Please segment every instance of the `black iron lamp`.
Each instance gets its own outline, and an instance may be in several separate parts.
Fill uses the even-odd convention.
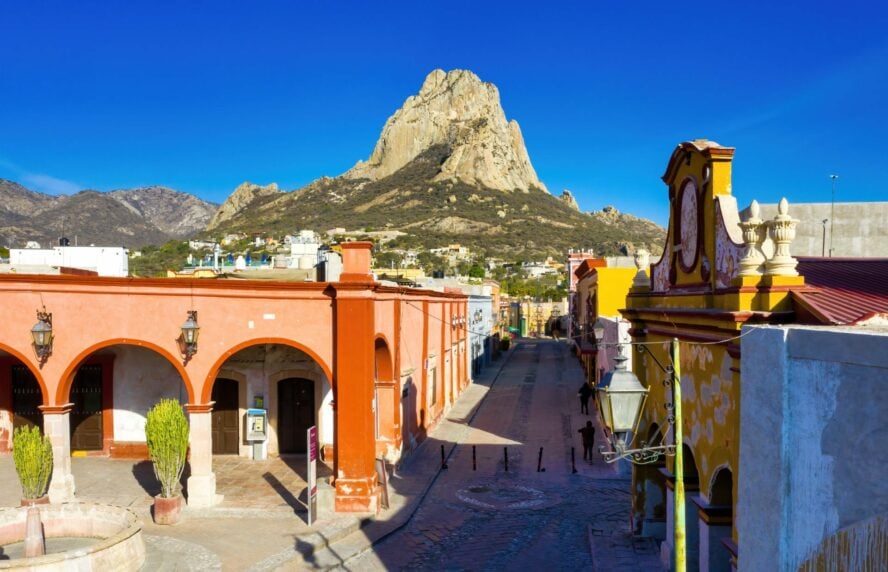
[[[31,329],[31,334],[36,355],[41,366],[44,364],[52,352],[53,337],[52,314],[44,311],[37,310],[37,315],[38,321]]]
[[[600,382],[598,387],[600,408],[603,422],[614,436],[614,447],[619,451],[625,450],[627,434],[635,432],[640,419],[640,415],[650,388],[643,386],[634,373],[626,369],[625,362],[627,358],[620,354],[614,358],[615,364],[615,369],[607,373]]]
[[[197,310],[192,310],[188,312],[188,317],[181,327],[181,338],[184,347],[183,351],[187,361],[196,353],[200,326],[198,325]]]

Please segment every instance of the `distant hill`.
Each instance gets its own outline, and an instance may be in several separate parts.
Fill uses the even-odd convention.
[[[665,231],[653,222],[617,212],[611,208],[592,213],[581,213],[569,191],[557,198],[549,193],[534,171],[517,122],[506,120],[496,87],[461,69],[446,73],[437,69],[427,77],[419,93],[409,98],[387,122],[369,159],[336,178],[323,177],[296,191],[282,192],[274,185],[261,186],[248,183],[239,186],[217,212],[205,233],[212,236],[235,231],[281,234],[301,228],[322,232],[339,226],[352,230],[400,230],[410,235],[403,243],[435,247],[457,242],[489,254],[518,256],[561,255],[569,248],[593,248],[600,254],[628,253],[641,246],[658,253]]]
[[[204,228],[218,207],[189,194],[158,186],[107,192],[85,190],[73,195],[54,196],[32,191],[15,182],[0,178],[0,243],[8,247],[23,247],[27,241],[37,241],[44,247],[57,245],[59,236],[66,236],[73,246],[76,237],[77,244],[118,245],[132,247],[163,243],[173,238],[188,238]]]

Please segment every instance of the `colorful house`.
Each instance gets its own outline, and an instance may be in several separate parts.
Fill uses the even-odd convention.
[[[578,355],[583,363],[587,376],[587,384],[596,385],[605,371],[613,369],[613,359],[620,351],[617,344],[629,342],[627,322],[620,317],[620,309],[625,307],[626,297],[637,277],[639,270],[633,267],[607,267],[608,260],[601,258],[591,258],[583,261],[575,271],[576,283],[576,299],[575,304],[578,332],[575,341]],[[596,341],[593,329],[597,326],[603,327],[603,338]],[[645,271],[641,271],[642,278],[646,279]],[[625,356],[631,359],[631,354],[624,352]],[[631,366],[631,360],[626,366]]]

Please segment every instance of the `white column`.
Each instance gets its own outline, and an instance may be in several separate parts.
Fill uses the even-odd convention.
[[[48,492],[50,503],[59,503],[73,501],[75,492],[75,484],[71,469],[70,424],[70,413],[73,403],[59,406],[42,406],[44,425],[44,434],[50,437],[53,451],[53,471]]]
[[[212,426],[211,419],[212,405],[194,405],[190,404],[185,407],[189,410],[190,428],[190,462],[191,474],[187,480],[188,502],[189,506],[201,508],[214,506],[222,501],[222,495],[216,494],[216,481],[215,474],[212,469]]]

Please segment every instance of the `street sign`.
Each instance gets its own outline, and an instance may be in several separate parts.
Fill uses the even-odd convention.
[[[308,454],[307,459],[308,467],[308,487],[307,496],[308,514],[307,523],[310,527],[314,521],[317,520],[317,470],[318,450],[317,427],[312,425],[307,431],[307,448]]]

